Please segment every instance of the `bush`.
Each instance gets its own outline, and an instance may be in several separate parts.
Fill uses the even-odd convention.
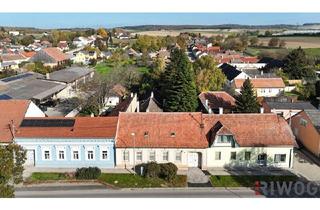
[[[144,176],[148,178],[158,178],[160,174],[160,165],[155,162],[151,162],[145,165],[144,173]]]
[[[176,178],[177,172],[178,169],[176,165],[172,163],[163,163],[165,164],[160,164],[160,178],[165,179],[167,181],[172,181]]]
[[[97,179],[101,174],[101,170],[99,168],[95,167],[91,167],[87,168],[83,167],[84,168],[78,168],[76,171],[75,177],[78,179]]]

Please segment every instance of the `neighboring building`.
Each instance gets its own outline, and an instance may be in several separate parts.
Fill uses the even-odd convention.
[[[44,117],[45,115],[33,102],[26,100],[0,100],[0,144],[5,144],[12,143],[14,138],[14,132],[19,126],[24,117]]]
[[[201,107],[203,112],[206,113],[214,113],[218,114],[220,111],[221,113],[219,114],[225,113],[230,113],[235,109],[236,105],[235,103],[236,101],[233,97],[226,92],[224,91],[206,91],[208,92],[204,92],[200,93],[198,97],[200,101],[202,106]]]
[[[278,100],[273,98],[264,98],[263,102],[262,103],[264,110],[267,113],[271,113],[271,112],[279,115],[285,118],[286,120],[300,112],[304,110],[316,110],[316,109],[310,102],[304,101],[293,101],[287,98],[282,98]]]
[[[96,167],[103,168],[113,168],[115,163],[114,158],[114,140],[116,133],[117,121],[117,117],[80,117],[76,118],[27,118],[23,119],[15,134],[16,138],[15,139],[16,143],[24,147],[27,151],[27,161],[24,165],[37,167],[62,168]]]
[[[134,165],[151,161],[162,162],[171,162],[175,164],[180,168],[195,167],[199,167],[203,169],[214,167],[248,167],[263,166],[292,168],[293,150],[295,143],[294,137],[289,126],[284,119],[274,114],[238,114],[206,115],[199,113],[120,113],[117,131],[116,144],[116,165],[120,168],[130,168]]]
[[[295,136],[296,136],[298,142],[302,144],[302,145],[320,159],[320,111],[318,110],[304,110],[292,117],[291,122],[291,127]]]
[[[42,62],[46,66],[54,67],[63,65],[67,64],[70,59],[68,55],[63,53],[62,51],[57,48],[53,48],[55,47],[51,48],[46,48],[42,49],[35,54],[31,59],[32,62]]]
[[[234,80],[237,79],[245,79],[250,78],[247,74],[239,70],[235,67],[230,65],[231,64],[224,63],[223,64],[219,66],[219,67],[225,75],[226,76],[228,81],[227,80],[228,85],[231,85]]]
[[[59,82],[45,80],[45,78],[43,75],[31,72],[27,72],[29,73],[25,73],[5,78],[0,80],[0,100],[16,99],[20,99],[31,100],[38,105],[52,99],[56,98],[58,93],[65,89],[66,85]]]
[[[255,91],[257,97],[275,97],[280,95],[284,92],[285,86],[284,81],[280,78],[252,78],[250,80],[252,84]],[[246,79],[235,79],[232,85],[237,93],[240,93],[241,89],[242,86],[245,80]]]

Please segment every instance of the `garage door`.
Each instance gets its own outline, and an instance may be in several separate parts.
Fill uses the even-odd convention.
[[[195,152],[191,152],[189,153],[188,154],[188,167],[198,167],[199,165],[199,154]]]
[[[26,165],[30,166],[34,166],[35,164],[35,151],[33,150],[27,150],[26,157],[27,158],[25,164]]]

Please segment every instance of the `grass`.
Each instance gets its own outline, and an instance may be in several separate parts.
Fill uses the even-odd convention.
[[[99,180],[108,184],[110,184],[120,188],[140,188],[171,187],[185,187],[186,185],[186,176],[177,176],[177,177],[174,181],[170,182],[166,182],[165,180],[158,178],[145,178],[138,175],[128,174],[111,174],[103,173],[99,178]]]
[[[226,175],[224,176],[211,176],[210,179],[211,182],[214,187],[253,187],[256,181],[264,181],[269,182],[274,181],[278,181],[282,182],[287,181],[295,181],[299,178],[293,175],[283,176],[262,176],[264,175],[258,176],[242,175],[236,176],[232,176]]]
[[[63,173],[47,172],[36,172],[32,173],[32,174],[30,178],[30,181],[40,181],[57,180],[66,180],[67,178],[65,174]]]

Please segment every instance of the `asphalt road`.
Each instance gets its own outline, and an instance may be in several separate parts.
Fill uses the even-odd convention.
[[[262,196],[257,196],[253,190],[247,189],[228,190],[228,189],[199,188],[173,189],[109,189],[102,185],[95,183],[81,184],[65,184],[43,185],[32,186],[22,187],[16,188],[15,194],[17,198],[243,198],[253,198],[264,197]]]

